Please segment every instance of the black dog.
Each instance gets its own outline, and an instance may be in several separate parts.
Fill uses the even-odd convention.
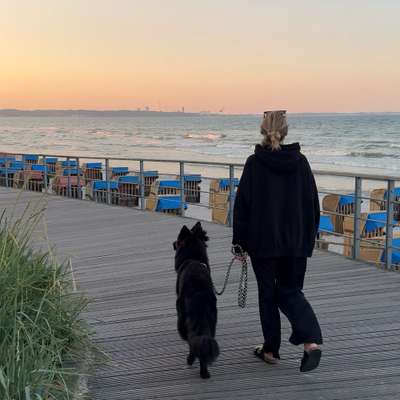
[[[219,356],[219,348],[215,338],[217,318],[216,297],[214,293],[211,278],[206,243],[208,239],[206,232],[202,229],[201,222],[197,222],[190,231],[185,224],[181,230],[174,244],[175,253],[175,269],[177,273],[177,283],[176,287],[177,297],[176,305],[178,316],[178,331],[180,335],[189,345],[189,354],[186,362],[191,366],[197,357],[200,361],[200,376],[205,379],[210,377],[207,366]]]

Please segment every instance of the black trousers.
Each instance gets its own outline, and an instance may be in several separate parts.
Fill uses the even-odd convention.
[[[289,340],[292,344],[297,345],[305,343],[313,343],[322,344],[322,336],[320,327],[314,311],[302,292],[307,262],[307,258],[281,257],[279,258],[267,258],[263,259],[251,258],[258,285],[260,318],[264,337],[264,351],[273,353],[275,358],[279,358],[279,350],[281,342],[281,330],[280,311],[283,312],[290,322],[292,329],[292,334]]]

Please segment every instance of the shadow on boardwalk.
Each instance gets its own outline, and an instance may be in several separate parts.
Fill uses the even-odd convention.
[[[184,220],[163,215],[48,196],[47,222],[50,240],[56,244],[60,255],[72,257],[78,288],[86,291],[93,300],[87,317],[96,332],[96,341],[112,358],[112,363],[97,370],[96,375],[89,380],[92,400],[173,399],[253,399],[295,400],[332,399],[395,400],[400,392],[400,274],[381,271],[372,266],[349,260],[333,254],[317,252],[311,261],[305,285],[307,295],[319,317],[325,341],[323,358],[319,370],[308,374],[301,374],[298,369],[302,350],[284,342],[281,363],[275,367],[264,364],[252,355],[253,346],[261,342],[254,275],[250,272],[248,306],[245,310],[237,309],[236,300],[239,269],[234,272],[226,293],[219,301],[219,322],[217,334],[222,353],[216,364],[211,367],[212,379],[203,382],[198,376],[198,367],[188,368],[185,364],[186,345],[179,339],[175,328],[176,324],[172,241]],[[229,260],[230,230],[224,227],[205,223],[211,237],[209,250],[215,284],[220,287]],[[0,188],[0,209],[13,205],[18,192]],[[26,192],[22,195],[20,208],[38,194]],[[284,339],[290,335],[289,323],[283,320]]]

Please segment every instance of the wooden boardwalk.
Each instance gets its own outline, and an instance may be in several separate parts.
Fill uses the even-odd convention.
[[[317,252],[311,261],[305,285],[305,291],[320,320],[324,336],[323,358],[319,369],[309,374],[301,374],[298,369],[302,350],[286,343],[291,330],[283,317],[283,335],[282,360],[278,366],[269,366],[254,357],[251,349],[261,341],[254,274],[250,272],[248,307],[243,311],[236,306],[238,270],[234,272],[226,293],[218,302],[219,318],[217,335],[222,354],[210,371],[213,377],[206,382],[199,378],[198,366],[190,368],[185,365],[186,345],[179,339],[176,330],[173,257],[172,242],[183,223],[190,224],[194,221],[135,210],[55,197],[47,197],[48,205],[46,215],[50,240],[56,244],[60,255],[72,257],[78,289],[86,291],[93,301],[87,314],[88,320],[96,332],[95,339],[98,345],[111,356],[112,362],[99,368],[89,382],[92,400],[175,399],[249,399],[300,400],[304,399],[393,400],[399,398],[400,388],[400,274],[381,271],[372,266],[328,253]],[[229,258],[231,229],[205,223],[211,238],[209,250],[215,284],[220,287]],[[0,192],[0,209],[14,205],[17,192],[2,188]],[[19,210],[28,201],[39,197],[34,193],[26,192],[21,195]]]

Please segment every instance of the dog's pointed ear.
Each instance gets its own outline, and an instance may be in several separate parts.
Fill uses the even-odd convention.
[[[192,227],[191,231],[194,232],[202,231],[202,229],[201,222],[199,221]]]
[[[204,242],[208,241],[209,239],[207,235],[207,232],[203,229],[200,221],[193,226],[192,231],[195,236]]]
[[[178,237],[180,241],[181,240],[184,240],[190,236],[191,236],[192,233],[186,225],[184,225],[181,230]]]

